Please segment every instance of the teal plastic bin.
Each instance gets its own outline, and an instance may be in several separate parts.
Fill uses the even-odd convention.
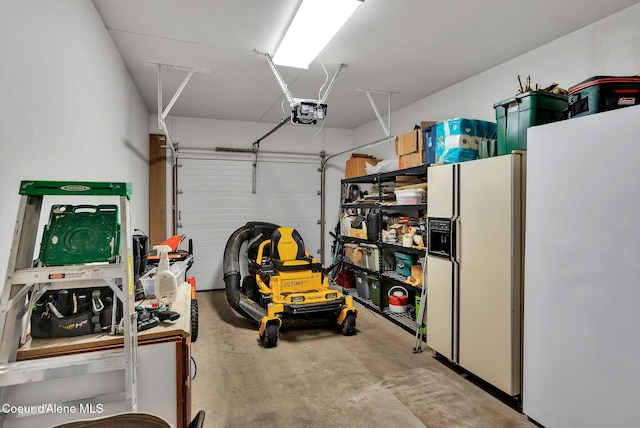
[[[407,277],[411,276],[411,268],[414,263],[415,265],[415,258],[413,255],[400,253],[395,251],[396,265],[396,272],[399,274]]]
[[[509,99],[494,104],[497,126],[498,155],[510,154],[514,150],[527,150],[527,129],[532,126],[544,124],[560,120],[569,103],[566,96],[540,91],[530,91]]]

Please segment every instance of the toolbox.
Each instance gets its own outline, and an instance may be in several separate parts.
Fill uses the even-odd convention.
[[[624,76],[620,77],[610,76],[594,76],[569,88],[568,109],[567,118],[578,117],[628,106],[640,104],[640,75],[638,76]]]

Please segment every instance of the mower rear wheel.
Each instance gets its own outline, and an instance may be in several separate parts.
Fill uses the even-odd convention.
[[[340,333],[346,336],[356,335],[356,318],[354,314],[352,313],[348,313],[340,327]]]
[[[279,333],[279,329],[277,323],[267,324],[264,334],[259,337],[263,345],[267,348],[275,347],[277,343]]]

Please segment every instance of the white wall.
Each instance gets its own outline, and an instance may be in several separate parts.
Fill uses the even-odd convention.
[[[192,148],[213,149],[217,147],[251,149],[252,143],[274,128],[274,124],[181,117],[170,116],[165,120],[174,143],[177,143],[179,148]],[[332,128],[321,128],[319,124],[314,126],[289,124],[282,127],[260,143],[260,151],[276,151],[302,153],[318,155],[323,151],[329,156],[346,150],[356,144],[352,131]],[[331,260],[330,249],[332,239],[327,233],[333,230],[338,220],[340,192],[340,179],[344,178],[345,164],[350,155],[346,154],[329,160],[326,169],[326,211],[325,260],[327,264]],[[157,115],[151,115],[149,124],[150,132],[162,134],[157,125]],[[316,189],[308,189],[314,193],[320,189],[320,179]],[[218,152],[217,156],[221,158],[228,154]],[[217,155],[212,150],[210,155]],[[321,213],[316,213],[318,220]],[[249,194],[252,189],[247,189]],[[171,218],[170,213],[166,218]]]
[[[638,4],[493,68],[396,111],[391,113],[392,135],[397,135],[412,131],[414,125],[426,120],[435,121],[458,117],[495,121],[494,104],[515,96],[518,89],[517,75],[523,78],[530,74],[533,82],[545,86],[555,82],[566,89],[594,75],[634,75],[640,72],[640,5]],[[385,136],[377,120],[355,129],[356,140],[362,144]],[[387,158],[395,156],[393,145],[386,145],[367,151],[380,157]],[[500,49],[497,44],[487,49]]]
[[[640,26],[636,25],[640,18],[640,4],[625,10],[502,64],[403,108],[393,111],[391,117],[391,135],[398,135],[411,131],[414,125],[426,120],[436,121],[454,117],[463,117],[495,121],[494,104],[515,95],[518,88],[517,76],[532,75],[532,82],[547,85],[556,82],[565,89],[593,75],[631,75],[640,73]],[[380,123],[376,120],[353,130],[324,129],[315,137],[318,127],[286,126],[265,140],[261,145],[262,150],[280,150],[316,153],[324,150],[328,155],[381,139],[385,136]],[[251,148],[251,143],[275,125],[270,124],[224,121],[169,116],[167,123],[174,140],[183,146]],[[339,180],[344,177],[344,164],[349,155],[344,155],[330,161],[327,171],[326,216],[327,231],[332,230],[338,216]],[[396,158],[394,144],[390,143],[362,150],[384,159]],[[156,115],[150,117],[150,132],[158,134]],[[327,236],[326,247],[330,247],[331,239]],[[325,251],[325,260],[330,260],[330,255]]]
[[[148,112],[92,2],[84,0],[3,0],[0,4],[0,92],[3,104],[0,115],[0,169],[3,177],[0,195],[0,268],[3,279],[13,233],[19,198],[18,191],[21,180],[125,181],[133,183],[132,226],[148,230]]]

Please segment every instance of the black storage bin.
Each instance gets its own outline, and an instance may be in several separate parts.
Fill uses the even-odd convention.
[[[569,118],[577,117],[634,105],[640,104],[640,76],[628,76],[624,77],[606,76],[594,76],[569,88],[569,92],[567,116]]]

